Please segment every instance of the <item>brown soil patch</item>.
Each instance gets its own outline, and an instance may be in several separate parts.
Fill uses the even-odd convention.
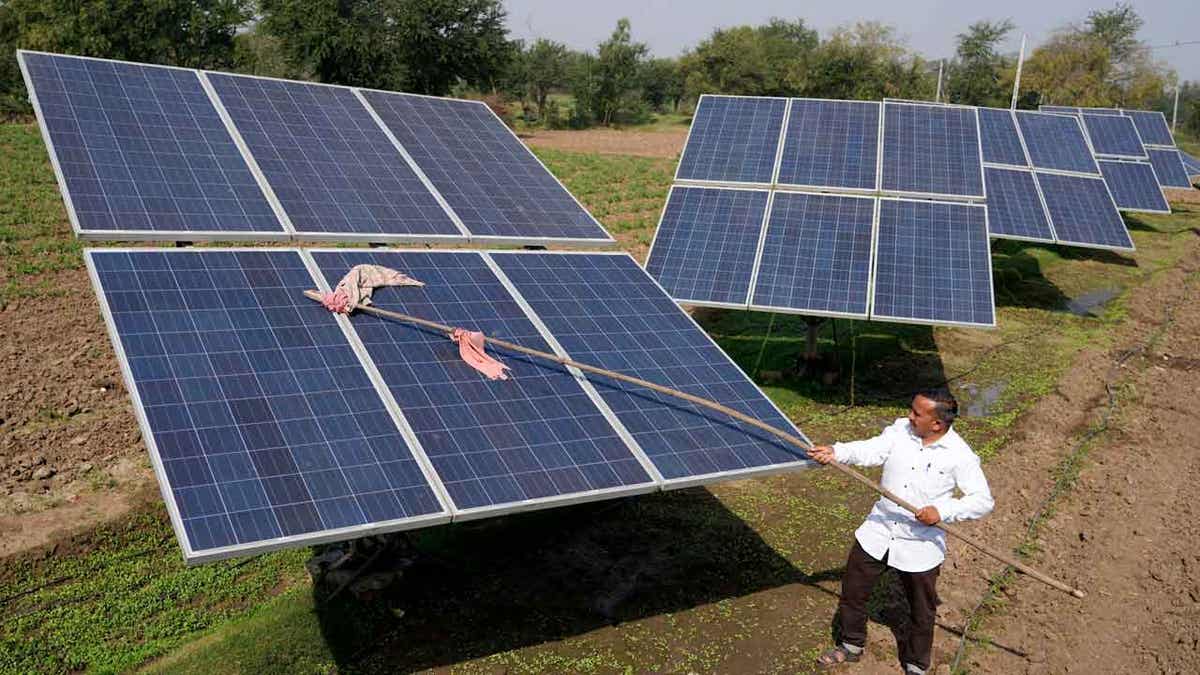
[[[1191,204],[1200,204],[1200,189],[1166,188],[1164,194],[1169,202],[1177,202]]]
[[[682,150],[689,130],[685,127],[661,131],[644,131],[605,129],[592,129],[576,131],[566,130],[538,130],[522,132],[519,137],[531,147],[546,148],[576,152],[627,155],[649,157],[677,157]]]

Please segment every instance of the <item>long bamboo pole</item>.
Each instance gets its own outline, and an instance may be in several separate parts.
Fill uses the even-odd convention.
[[[775,436],[808,453],[812,448],[804,439],[716,402],[639,378],[583,363],[551,353],[533,349],[497,338],[485,336],[486,342],[503,349],[547,360],[582,371],[629,383],[684,400],[721,413]],[[939,521],[935,527],[1024,574],[1077,598],[1085,597],[1085,591],[1074,588],[990,547],[982,542]],[[861,473],[841,463],[831,461],[830,466],[914,514],[920,509]],[[359,305],[355,310],[378,317],[406,322],[444,333],[449,337],[454,331],[453,327],[425,319],[372,306]],[[316,291],[305,291],[305,296],[319,302],[322,295]]]

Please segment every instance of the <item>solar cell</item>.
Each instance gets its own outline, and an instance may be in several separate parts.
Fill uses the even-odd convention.
[[[1099,164],[1106,183],[1111,191],[1115,203],[1119,210],[1170,213],[1170,209],[1157,180],[1155,172],[1151,164],[1144,162],[1127,162],[1100,160]]]
[[[807,314],[844,316],[866,318],[875,204],[875,198],[776,192],[773,199],[752,301],[755,307],[797,311]]]
[[[88,250],[85,255],[185,558],[197,562],[298,544],[351,538],[364,532],[401,529],[449,521],[449,517],[334,315],[300,294],[316,284],[297,250],[122,250]]]
[[[292,226],[301,236],[346,239],[359,235],[375,240],[391,238],[425,239],[443,237],[465,238],[467,232],[460,230],[379,126],[351,88],[215,73],[208,73],[210,82],[290,219]]]
[[[1103,179],[1098,178],[1037,172],[1036,176],[1046,204],[1058,242],[1072,245],[1125,250],[1133,250],[1133,243]]]
[[[884,131],[881,186],[884,191],[937,195],[984,197],[984,190],[976,109],[965,107],[908,104],[888,102],[884,106]]]
[[[563,366],[521,355],[492,352],[512,369],[510,380],[490,382],[461,360],[458,347],[443,334],[364,314],[355,314],[350,321],[458,510],[481,513],[518,510],[557,502],[654,490],[653,480],[577,380]],[[400,270],[426,283],[424,287],[383,288],[374,295],[375,306],[465,328],[548,352],[552,349],[478,252],[324,251],[311,252],[327,283],[334,285],[355,264],[376,264]]]
[[[767,208],[769,191],[675,186],[670,191],[646,265],[646,270],[678,301],[745,306],[748,300],[751,278]]]
[[[987,221],[985,206],[979,205],[883,198],[880,207],[875,264],[875,278],[872,296],[872,317],[919,323],[956,324],[974,326],[994,326],[994,306]]]
[[[1098,174],[1098,169],[1078,118],[1064,115],[1037,113],[1029,111],[1017,111],[1016,115],[1024,141],[1034,168],[1048,169]]]
[[[803,437],[783,414],[627,254],[488,253],[571,357],[583,362],[635,376],[713,400]],[[596,380],[596,389],[664,478],[668,487],[679,487],[722,478],[798,467],[804,458],[801,452],[753,428],[694,405],[616,381]]]
[[[770,184],[774,176],[780,133],[783,125],[787,99],[762,97],[718,96],[705,94],[701,97],[696,109],[685,147],[676,172],[676,180]]]
[[[1165,187],[1190,188],[1191,182],[1178,151],[1174,149],[1146,148],[1160,186]]]
[[[94,238],[132,238],[241,239],[282,239],[288,236],[194,71],[87,58],[20,51],[18,56],[74,227],[78,235]]]
[[[777,183],[790,185],[839,188],[854,190],[872,190],[876,189],[878,161],[878,134],[880,103],[864,101],[838,101],[815,99],[792,99]]]
[[[528,243],[573,240],[610,243],[613,239],[483,102],[364,90],[362,94],[386,126],[436,188],[475,239]]]
[[[1032,172],[1024,170],[1015,170],[985,167],[988,192],[987,212],[989,233],[992,237],[1051,242],[1056,241],[1045,212]]]
[[[1132,158],[1145,158],[1145,151],[1132,120],[1127,116],[1085,113],[1081,117],[1090,142],[1096,155],[1103,155]]]
[[[1173,136],[1163,113],[1155,111],[1123,110],[1124,114],[1132,118],[1143,143],[1147,145],[1174,146],[1175,142]]]
[[[1020,139],[1012,113],[1008,109],[978,108],[983,162],[1023,167],[1028,167],[1029,163]]]

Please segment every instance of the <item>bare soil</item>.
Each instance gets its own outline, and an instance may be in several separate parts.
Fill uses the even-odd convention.
[[[538,130],[521,132],[520,137],[528,145],[539,148],[546,148],[576,152],[639,156],[646,157],[677,157],[682,150],[689,130],[685,127],[658,131],[642,131],[607,129],[590,129],[581,131],[565,130]]]

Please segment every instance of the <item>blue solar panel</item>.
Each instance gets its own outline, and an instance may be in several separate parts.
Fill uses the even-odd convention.
[[[778,179],[781,184],[872,190],[876,188],[880,104],[874,102],[807,99],[792,99]]]
[[[1132,249],[1133,245],[1123,220],[1117,210],[1103,179],[1097,178],[1044,173],[1038,172],[1037,177],[1058,240],[1063,243],[1104,248]]]
[[[1189,176],[1200,175],[1200,158],[1197,158],[1187,153],[1180,151],[1180,157]]]
[[[752,302],[753,306],[795,310],[810,313],[866,317],[875,198],[777,192],[774,197]]]
[[[1030,171],[1012,170],[987,167],[985,171],[988,191],[987,207],[989,232],[991,236],[1034,240],[1051,242],[1055,240],[1033,176]]]
[[[1143,143],[1149,145],[1174,146],[1175,142],[1173,136],[1162,112],[1152,111],[1124,110],[1124,114],[1132,118]]]
[[[557,364],[492,349],[491,353],[513,369],[509,380],[491,382],[461,360],[459,347],[442,334],[358,313],[350,320],[458,509],[509,510],[535,502],[599,491],[624,493],[654,488],[653,481],[573,375]],[[552,350],[478,252],[326,252],[312,254],[331,287],[355,264],[377,264],[400,270],[426,283],[425,287],[382,288],[372,298],[378,307],[473,330],[539,350]]]
[[[741,190],[676,186],[671,189],[645,269],[677,300],[746,305],[748,298],[751,276],[767,206],[768,192],[764,190]]]
[[[984,206],[922,201],[881,199],[872,308],[872,317],[927,323],[951,323],[980,326],[994,326],[994,305],[986,215]],[[931,259],[929,252],[930,242],[935,242],[939,253]]]
[[[1105,181],[1111,192],[1115,203],[1120,210],[1147,211],[1169,213],[1170,208],[1157,181],[1155,171],[1149,163],[1141,162],[1124,162],[1100,160],[1099,164]]]
[[[1191,184],[1189,177],[1178,151],[1173,149],[1146,148],[1150,161],[1154,168],[1160,186],[1165,187],[1190,188]]]
[[[492,257],[571,357],[583,362],[635,376],[713,400],[798,435],[798,431],[750,380],[629,256],[596,254],[491,253]],[[596,389],[668,482],[675,486],[716,478],[793,466],[804,457],[798,449],[717,413],[631,385],[595,377]]]
[[[984,190],[976,112],[974,108],[910,104],[887,102],[885,107],[882,178],[882,190],[926,194],[983,197]]]
[[[978,108],[983,161],[998,164],[1027,167],[1028,163],[1011,111],[1003,109]]]
[[[392,144],[350,88],[212,73],[207,75],[298,234],[376,235],[438,235],[465,237]]]
[[[769,184],[773,179],[780,133],[787,101],[780,98],[718,96],[703,95],[697,107],[687,141],[676,174],[676,180],[696,180]]]
[[[1087,113],[1082,115],[1082,120],[1095,154],[1137,158],[1145,158],[1145,151],[1132,120],[1127,116]]]
[[[1017,118],[1033,167],[1095,174],[1099,173],[1078,118],[1070,116],[1038,113],[1027,111],[1016,111]]]
[[[27,72],[29,90],[60,173],[61,186],[79,232],[118,238],[138,232],[185,232],[193,238],[209,238],[214,233],[234,236],[254,233],[260,238],[285,238],[285,232],[194,71],[20,51],[19,56]]]
[[[271,548],[284,544],[354,536],[352,528],[365,525],[401,528],[448,517],[334,316],[301,294],[316,285],[297,251],[89,251],[87,255],[135,398],[144,414],[144,429],[188,559],[200,560]]]
[[[610,236],[539,161],[482,102],[372,91],[363,91],[365,98],[466,226],[473,238],[484,237],[531,240],[578,239],[612,241]]]

